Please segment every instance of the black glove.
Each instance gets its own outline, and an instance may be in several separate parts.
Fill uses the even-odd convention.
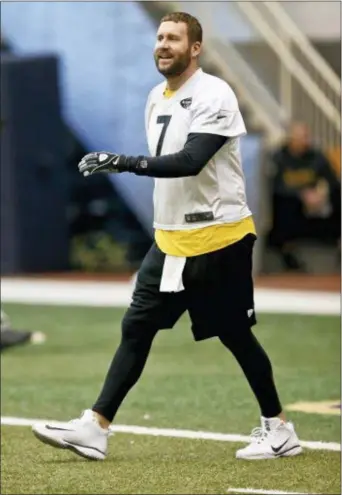
[[[79,172],[86,176],[96,173],[104,172],[105,173],[114,173],[122,171],[119,163],[121,158],[121,163],[125,162],[125,157],[117,154],[106,152],[94,152],[84,156],[81,161],[78,165]]]
[[[146,171],[148,163],[146,157],[142,156],[134,157],[128,157],[124,155],[119,155],[114,153],[104,152],[94,152],[84,156],[78,166],[79,172],[82,173],[85,177],[94,173],[111,173],[130,172],[139,175],[146,175]]]

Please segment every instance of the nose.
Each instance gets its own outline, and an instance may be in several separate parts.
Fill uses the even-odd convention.
[[[159,41],[158,46],[159,49],[166,49],[170,46],[169,45],[167,38],[163,38],[163,39]]]

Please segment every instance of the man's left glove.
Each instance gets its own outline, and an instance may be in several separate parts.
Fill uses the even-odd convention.
[[[79,172],[86,176],[90,175],[94,173],[116,173],[125,170],[125,166],[126,158],[125,156],[107,152],[94,152],[84,156],[81,161],[78,165]]]

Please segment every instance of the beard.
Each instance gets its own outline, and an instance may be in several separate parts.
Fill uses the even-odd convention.
[[[179,55],[174,57],[172,63],[168,67],[162,68],[159,67],[159,56],[154,55],[155,63],[158,71],[163,75],[167,77],[175,77],[179,76],[186,70],[189,65],[191,61],[191,54],[189,48],[187,51]]]

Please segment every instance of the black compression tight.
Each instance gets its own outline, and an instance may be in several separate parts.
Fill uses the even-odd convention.
[[[124,319],[121,341],[109,368],[102,390],[92,409],[100,414],[111,422],[125,397],[138,380],[145,366],[157,330],[152,331],[126,324]],[[230,350],[240,365],[250,385],[259,404],[263,416],[268,418],[277,416],[281,413],[282,409],[274,382],[271,363],[266,353],[250,329],[249,328],[243,331],[236,328],[232,334],[227,334],[218,337],[226,348]]]
[[[277,416],[282,412],[282,408],[274,382],[271,363],[269,358],[249,327],[248,329],[236,329],[230,334],[228,333],[223,336],[219,336],[219,338],[226,348],[230,350],[238,362],[244,373],[255,396],[259,404],[262,416],[269,418]]]
[[[139,328],[126,324],[124,319],[122,333],[122,339],[109,368],[102,390],[97,400],[92,409],[103,416],[111,422],[125,397],[138,380],[144,368],[155,336],[158,331],[148,331],[143,328]]]

